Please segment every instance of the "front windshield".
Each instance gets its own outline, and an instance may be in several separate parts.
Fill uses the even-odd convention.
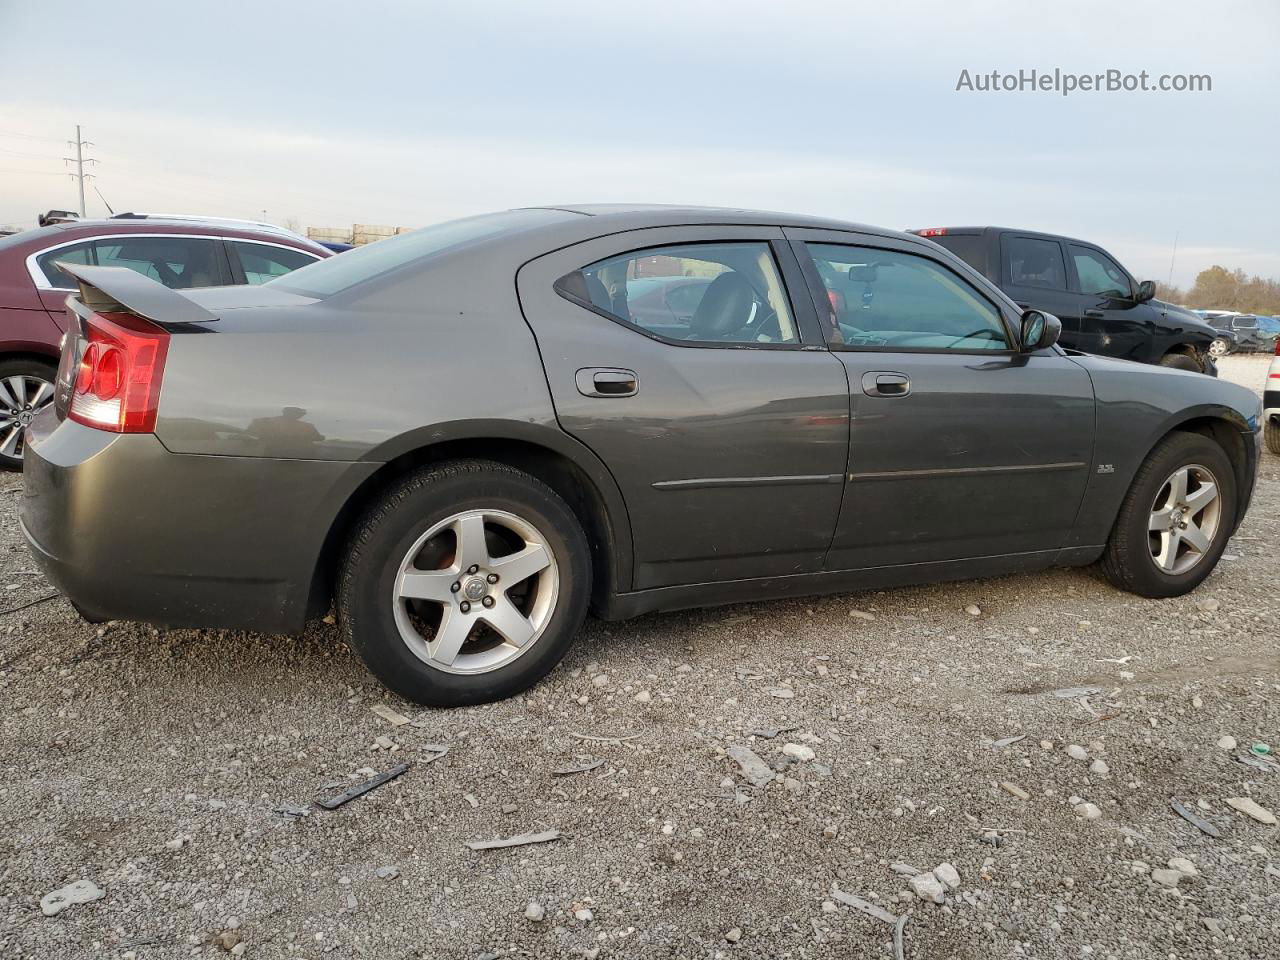
[[[444,222],[358,247],[303,267],[266,284],[289,292],[322,299],[413,262],[419,261],[464,244],[509,232],[516,232],[577,216],[560,210],[544,209],[519,209]]]

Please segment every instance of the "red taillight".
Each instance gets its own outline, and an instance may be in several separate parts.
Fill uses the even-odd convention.
[[[1280,357],[1280,337],[1277,337],[1275,344],[1275,356]]]
[[[941,227],[936,227],[934,228],[927,228],[917,231],[917,235],[924,237],[945,236],[947,232],[947,228]]]
[[[117,433],[145,433],[154,431],[162,376],[169,339],[167,331],[131,314],[92,314],[85,322],[86,345],[74,378],[68,413],[69,418],[85,425]]]

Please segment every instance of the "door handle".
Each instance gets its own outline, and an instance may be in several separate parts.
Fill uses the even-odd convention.
[[[634,396],[638,391],[638,378],[634,371],[622,368],[581,368],[576,373],[576,387],[583,396],[601,398],[618,398]]]
[[[1103,311],[1099,309],[1086,309],[1084,312],[1084,316],[1091,319],[1102,319],[1106,316]]]
[[[887,371],[870,371],[863,374],[862,379],[862,389],[866,395],[874,397],[900,397],[908,395],[910,391],[910,378],[902,373]]]

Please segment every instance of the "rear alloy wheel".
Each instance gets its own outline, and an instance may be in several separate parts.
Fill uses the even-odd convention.
[[[1230,462],[1219,445],[1205,436],[1192,433],[1173,433],[1158,445],[1139,470],[1122,505],[1102,560],[1103,570],[1114,585],[1147,597],[1172,597],[1191,591],[1210,574],[1224,549],[1235,517],[1235,479]]]
[[[1211,356],[1217,358],[1228,355],[1231,350],[1231,343],[1225,338],[1215,338],[1210,344],[1208,349]]]
[[[11,470],[21,470],[25,449],[25,430],[35,416],[53,403],[56,370],[52,365],[36,360],[19,359],[0,362],[0,467]]]
[[[577,518],[559,496],[535,478],[498,462],[462,461],[425,469],[399,483],[364,516],[351,543],[340,581],[338,607],[352,647],[376,676],[392,689],[411,700],[432,706],[454,706],[502,699],[529,688],[554,667],[567,652],[584,617],[590,589],[589,549]]]

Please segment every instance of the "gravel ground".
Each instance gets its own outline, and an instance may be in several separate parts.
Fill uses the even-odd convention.
[[[1117,592],[1086,570],[652,616],[622,624],[590,623],[567,662],[523,700],[445,712],[422,711],[388,695],[366,675],[331,625],[315,623],[302,638],[84,623],[60,597],[20,609],[52,592],[27,555],[12,517],[0,534],[0,697],[4,704],[0,752],[0,956],[147,958],[240,955],[251,957],[892,957],[892,925],[839,901],[832,886],[905,916],[905,957],[1280,957],[1280,835],[1224,802],[1243,797],[1280,813],[1280,775],[1235,760],[1254,741],[1280,742],[1280,679],[1276,643],[1280,460],[1265,453],[1252,511],[1211,580],[1191,597],[1154,602]],[[307,805],[327,783],[351,784],[407,760],[406,774],[335,811],[278,812]],[[894,863],[925,872],[949,862],[959,875],[939,904],[921,899]],[[106,895],[45,917],[41,897],[82,878]],[[779,774],[753,788],[726,750],[745,745]],[[557,841],[473,852],[464,842],[555,829]],[[1266,358],[1226,358],[1222,374],[1261,390]],[[1213,839],[1173,813],[1175,799],[1221,831]],[[0,478],[0,506],[17,510],[20,478]],[[384,703],[413,721],[396,727],[371,709]],[[1056,688],[1101,687],[1084,700],[1055,696]],[[769,740],[751,729],[793,728]],[[588,772],[554,773],[600,759]]]

